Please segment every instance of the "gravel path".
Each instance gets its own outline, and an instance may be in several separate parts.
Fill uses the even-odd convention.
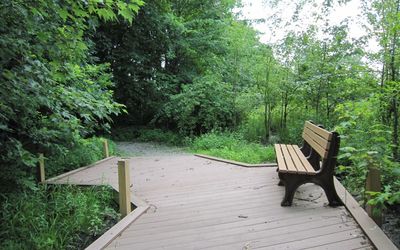
[[[140,142],[116,142],[118,151],[120,151],[123,156],[156,156],[179,155],[188,155],[189,153],[184,150],[184,148],[177,147],[154,143]]]

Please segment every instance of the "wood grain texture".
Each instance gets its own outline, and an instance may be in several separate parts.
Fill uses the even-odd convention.
[[[110,156],[109,153],[109,148],[108,141],[109,140],[105,139],[103,141],[103,150],[104,158],[108,158]]]
[[[313,137],[308,134],[304,132],[303,135],[303,139],[309,143],[309,144],[313,149],[314,150],[323,158],[327,158],[328,152],[326,148],[318,144],[313,138]]]
[[[326,140],[331,140],[333,134],[328,131],[315,125],[308,121],[307,122],[306,120],[305,125],[306,128],[311,130],[318,134],[318,135]]]
[[[127,160],[121,160],[119,161],[118,162],[118,170],[119,200],[120,212],[122,217],[124,217],[128,215],[131,211],[131,203],[130,184],[131,180],[130,176],[129,161]]]
[[[278,166],[280,172],[296,173],[303,174],[311,175],[315,175],[316,173],[312,166],[301,152],[297,145],[275,144],[275,149]]]

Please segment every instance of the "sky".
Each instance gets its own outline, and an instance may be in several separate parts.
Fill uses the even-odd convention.
[[[296,32],[304,30],[310,25],[314,23],[321,27],[324,25],[324,21],[320,20],[316,22],[314,12],[321,12],[322,0],[315,0],[314,3],[307,3],[299,15],[300,22],[291,22],[291,19],[295,11],[295,1],[287,0],[279,0],[277,6],[273,8],[264,3],[266,0],[242,0],[243,7],[233,10],[237,13],[240,13],[241,18],[253,20],[260,19],[264,19],[264,22],[253,23],[253,27],[263,34],[260,35],[260,41],[266,43],[275,43],[284,38],[285,34],[290,30],[296,31]],[[341,5],[337,4],[333,6],[332,10],[328,16],[329,25],[337,25],[347,18],[349,22],[349,36],[356,39],[366,34],[366,32],[361,25],[367,23],[361,12],[361,0],[352,0],[345,4]],[[379,48],[378,43],[373,40],[372,39],[367,47],[367,50],[376,52]],[[281,25],[276,25],[269,20],[274,14],[282,20]],[[285,22],[290,23],[288,27],[282,27]],[[317,35],[323,39],[324,34],[321,32]]]

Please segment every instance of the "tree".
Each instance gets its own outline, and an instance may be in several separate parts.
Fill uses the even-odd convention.
[[[400,19],[399,15],[400,5],[400,1],[396,0],[391,0],[387,1],[374,1],[370,2],[364,1],[364,13],[368,18],[371,27],[369,31],[379,42],[381,46],[381,49],[375,57],[378,57],[382,67],[381,78],[382,108],[382,121],[392,127],[392,141],[393,145],[392,150],[392,155],[395,160],[400,161],[399,148],[399,92],[400,88],[398,71],[399,67],[399,54],[398,50],[399,44],[399,35]]]
[[[0,20],[1,43],[0,58],[0,97],[0,151],[1,181],[4,187],[11,183],[26,185],[32,177],[32,168],[36,162],[38,152],[50,152],[59,153],[73,144],[79,138],[87,136],[99,130],[108,128],[111,121],[111,115],[119,114],[123,106],[113,101],[111,88],[112,84],[108,64],[94,64],[91,55],[91,43],[88,36],[94,30],[99,19],[110,21],[115,20],[119,13],[129,21],[143,2],[139,0],[127,1],[108,1],[102,4],[96,1],[80,2],[68,0],[62,3],[51,1],[30,2],[24,1],[0,1],[0,13],[1,17],[10,16]]]

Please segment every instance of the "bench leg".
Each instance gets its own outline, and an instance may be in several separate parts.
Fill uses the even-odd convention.
[[[278,172],[279,179],[278,186],[284,186],[284,184],[282,180],[282,174]]]
[[[285,190],[285,194],[283,199],[281,203],[281,206],[291,206],[292,204],[295,192],[297,189],[301,184],[302,183],[297,181],[293,178],[288,179],[290,180],[285,180],[284,182]]]
[[[321,187],[322,187],[326,195],[329,202],[329,206],[330,206],[334,207],[343,205],[343,204],[340,198],[337,194],[334,184],[333,179],[333,177],[330,177],[329,179],[322,183],[321,182]]]

